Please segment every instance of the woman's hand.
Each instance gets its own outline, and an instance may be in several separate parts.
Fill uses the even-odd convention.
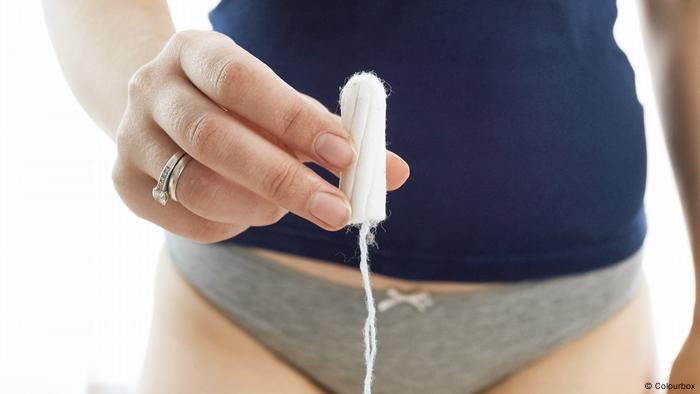
[[[312,161],[337,174],[351,163],[353,155],[348,133],[342,127],[339,116],[330,112],[317,101],[295,90],[281,79],[267,66],[224,35],[208,31],[187,31],[175,34],[156,58],[139,69],[130,80],[128,104],[117,131],[118,156],[113,171],[114,184],[119,194],[129,208],[139,216],[181,236],[203,242],[215,242],[235,236],[250,227],[268,225],[276,222],[290,211],[328,230],[337,230],[346,224],[350,215],[350,205],[345,195],[302,163]],[[152,198],[151,191],[166,161],[179,150],[183,150],[193,157],[182,173],[177,188],[178,201],[162,206]],[[409,166],[395,154],[387,152],[387,185],[389,190],[398,188],[408,178]]]

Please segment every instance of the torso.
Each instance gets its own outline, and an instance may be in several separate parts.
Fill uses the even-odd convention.
[[[307,2],[308,9],[282,0],[224,1],[215,14],[215,26],[268,64],[294,87],[320,100],[331,110],[336,108],[338,88],[346,76],[362,69],[374,69],[391,84],[395,94],[389,98],[388,136],[392,147],[412,164],[412,178],[406,188],[388,197],[392,213],[386,223],[387,232],[378,234],[379,249],[371,249],[374,259],[373,287],[413,291],[475,291],[504,284],[496,280],[469,280],[514,256],[530,256],[529,263],[537,264],[542,253],[594,244],[639,216],[644,186],[644,141],[640,109],[634,95],[633,75],[611,37],[614,0],[576,1],[370,2]],[[185,392],[206,387],[236,387],[239,391],[303,393],[321,393],[313,384],[230,321],[181,278],[164,253],[158,278],[155,318],[142,386],[150,392]],[[606,322],[507,379],[488,393],[509,394],[525,390],[541,393],[642,393],[644,381],[656,381],[646,286],[632,302]],[[349,286],[362,286],[358,271],[349,264],[337,264],[336,246],[350,254],[357,240],[352,234],[326,233],[290,214],[281,223],[244,234],[238,241],[255,247],[254,253],[309,275]],[[431,269],[445,264],[445,257],[453,258],[452,267],[463,263],[471,271]],[[374,25],[355,31],[351,30],[367,14]],[[303,240],[310,246],[292,255],[279,250],[300,245]],[[192,368],[193,360],[206,360],[207,368]],[[400,279],[411,273],[423,280]],[[416,18],[402,18],[411,10]],[[486,15],[474,12],[483,5]],[[327,250],[325,259],[316,250]]]
[[[633,253],[641,244],[645,230],[643,208],[646,162],[642,109],[636,97],[633,71],[611,35],[616,15],[615,0],[459,1],[339,1],[224,0],[211,15],[214,26],[268,65],[292,87],[321,101],[331,112],[338,109],[338,89],[349,75],[362,70],[373,70],[392,88],[387,103],[387,137],[389,148],[404,157],[411,167],[411,177],[402,188],[387,195],[389,217],[375,235],[379,246],[371,249],[373,272],[396,278],[435,282],[479,282],[512,281],[580,272],[613,263]],[[357,268],[357,232],[327,232],[291,213],[274,225],[251,228],[229,241],[287,253]],[[314,166],[330,183],[338,183],[332,175]]]

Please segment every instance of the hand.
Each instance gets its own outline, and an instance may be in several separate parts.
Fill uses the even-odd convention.
[[[347,131],[343,129],[339,116],[330,112],[319,102],[295,90],[281,79],[267,66],[224,35],[209,31],[188,31],[175,34],[157,57],[139,69],[130,80],[128,104],[117,131],[118,156],[113,169],[113,180],[120,197],[134,213],[176,234],[202,242],[214,242],[233,237],[251,226],[262,226],[274,223],[290,211],[328,230],[341,229],[349,221],[350,205],[345,195],[302,163],[314,161],[337,175],[352,162],[353,153]],[[151,191],[164,164],[177,150],[183,150],[193,157],[181,175],[177,189],[178,201],[162,206],[151,197]],[[389,190],[398,188],[408,178],[408,165],[395,154],[387,151],[387,185]]]
[[[700,333],[696,333],[695,331],[691,331],[673,365],[671,371],[669,382],[673,384],[678,384],[682,383],[695,385],[695,390],[671,390],[671,392],[700,393]]]

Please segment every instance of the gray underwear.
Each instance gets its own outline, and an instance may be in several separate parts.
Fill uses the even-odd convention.
[[[378,344],[373,392],[378,394],[447,393],[477,393],[489,387],[606,320],[628,303],[642,282],[641,268],[642,248],[634,254],[615,264],[589,272],[543,280],[518,282],[469,292],[406,294],[387,289],[373,291],[380,309],[377,315]],[[185,278],[229,318],[288,363],[329,393],[361,394],[365,372],[362,330],[366,314],[363,289],[318,279],[253,254],[244,247],[231,244],[200,244],[167,233],[166,240],[171,257]]]

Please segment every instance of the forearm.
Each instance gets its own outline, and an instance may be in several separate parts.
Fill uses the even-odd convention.
[[[696,301],[694,320],[694,328],[700,331],[700,268],[700,2],[688,1],[667,1],[647,0],[646,8],[648,53],[653,76],[666,140],[684,211],[695,264],[696,285],[698,297]]]
[[[43,0],[44,14],[54,47],[66,78],[75,96],[92,119],[112,138],[126,106],[128,81],[133,73],[142,65],[154,58],[174,31],[166,0]]]

